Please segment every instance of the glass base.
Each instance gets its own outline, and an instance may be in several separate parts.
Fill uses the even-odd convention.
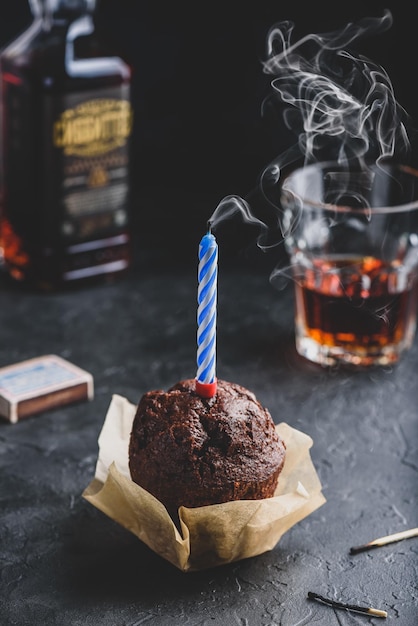
[[[358,367],[384,366],[396,363],[400,358],[401,354],[410,347],[404,344],[392,345],[383,348],[373,352],[367,351],[363,349],[349,350],[340,346],[333,346],[323,345],[308,337],[296,335],[296,349],[299,354],[310,361],[328,367],[333,367],[338,365],[342,365]]]

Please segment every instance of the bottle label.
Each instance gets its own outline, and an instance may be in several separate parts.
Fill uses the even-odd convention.
[[[54,221],[52,213],[56,211],[57,204],[61,206],[60,235],[63,241],[72,245],[77,242],[114,236],[118,231],[127,227],[128,217],[128,142],[132,128],[132,110],[130,105],[128,87],[125,96],[118,87],[114,91],[110,88],[99,91],[67,94],[59,98],[48,97],[50,101],[45,109],[48,119],[45,127],[50,134],[46,141],[52,157],[44,162],[54,168],[52,172],[45,172],[45,176],[52,176],[60,183],[53,189],[49,208],[51,221]]]
[[[125,145],[131,133],[132,123],[132,116],[130,103],[126,100],[96,98],[82,103],[72,109],[65,110],[54,124],[53,133],[53,142],[55,147],[62,148],[65,155],[72,155],[82,157],[93,157],[102,155],[112,150]]]
[[[129,143],[133,121],[129,84],[58,93],[42,89],[23,76],[9,72],[2,74],[2,140],[1,157],[3,210],[0,221],[0,249],[9,271],[17,279],[47,285],[121,271],[130,266],[130,237],[128,207],[129,179]]]

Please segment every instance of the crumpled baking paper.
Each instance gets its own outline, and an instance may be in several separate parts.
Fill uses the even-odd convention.
[[[134,534],[156,553],[184,572],[200,570],[252,557],[273,549],[285,532],[325,503],[320,482],[309,454],[313,441],[309,436],[283,423],[276,426],[277,431],[286,444],[286,457],[274,497],[260,500],[241,500],[194,508],[179,507],[180,531],[162,503],[149,493],[131,480],[128,462],[128,452],[129,440],[136,407],[123,397],[115,394],[112,399],[98,440],[99,452],[94,478],[82,494],[87,501]]]

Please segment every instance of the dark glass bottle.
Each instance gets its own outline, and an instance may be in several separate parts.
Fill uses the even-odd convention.
[[[129,162],[132,113],[130,98],[130,69],[122,59],[103,55],[94,28],[95,0],[30,0],[34,18],[30,28],[3,50],[0,57],[1,99],[1,177],[0,250],[5,271],[13,278],[34,287],[47,290],[100,277],[109,278],[126,271],[131,265],[131,243],[129,223]]]

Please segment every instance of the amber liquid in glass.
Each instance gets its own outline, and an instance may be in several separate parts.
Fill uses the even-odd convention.
[[[415,272],[408,275],[399,262],[389,265],[374,257],[356,258],[341,257],[315,261],[312,267],[302,269],[295,268],[296,325],[300,352],[305,353],[308,345],[319,345],[321,352],[357,364],[370,364],[377,358],[389,362],[397,360],[398,352],[411,344],[414,334],[418,292]]]

